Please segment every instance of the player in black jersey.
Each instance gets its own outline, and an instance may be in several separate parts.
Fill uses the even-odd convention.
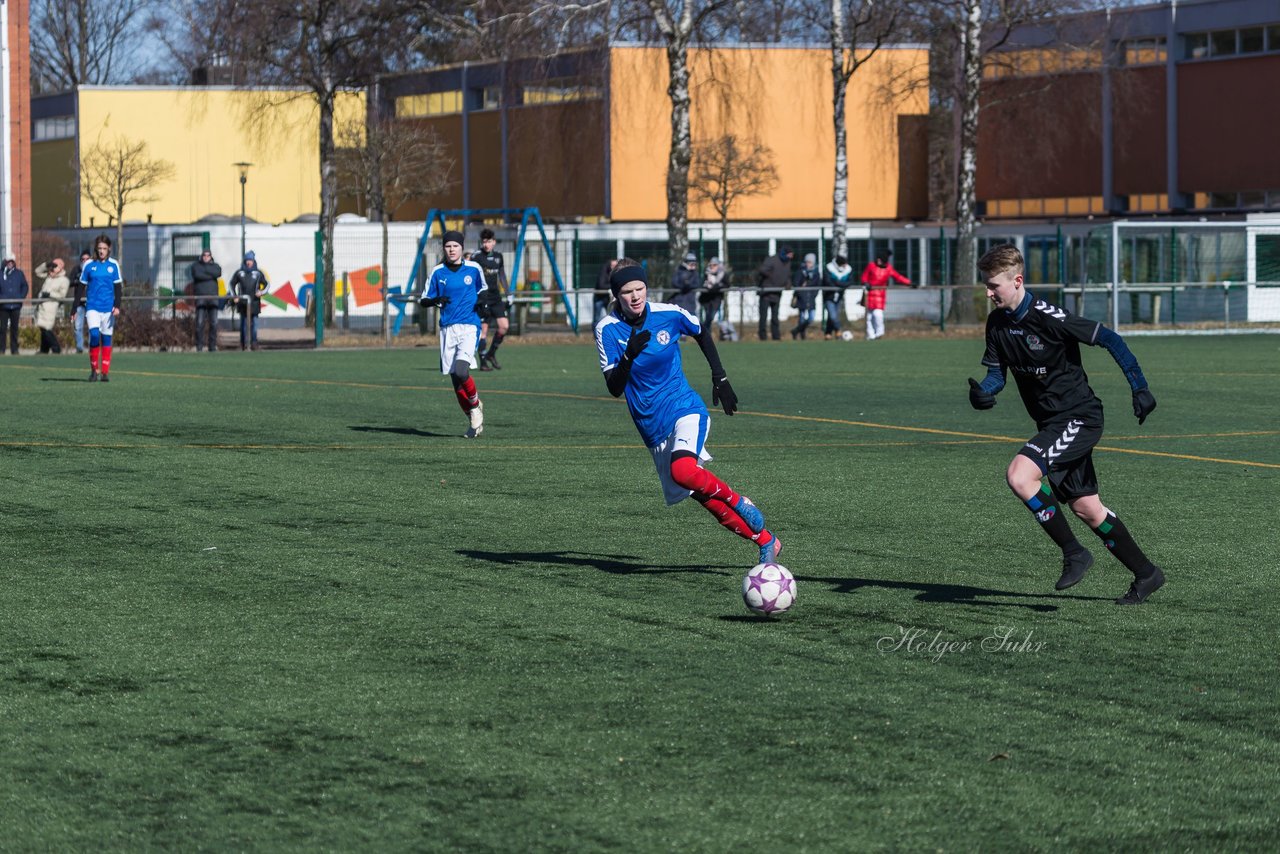
[[[1132,388],[1134,413],[1141,425],[1157,405],[1135,357],[1118,334],[1094,321],[1072,315],[1024,290],[1024,259],[1016,246],[1006,244],[994,247],[979,260],[978,269],[995,310],[987,317],[985,353],[982,362],[988,372],[982,383],[970,378],[970,401],[976,410],[993,408],[996,394],[1004,387],[1007,369],[1013,372],[1023,403],[1040,431],[1022,447],[1006,469],[1007,483],[1063,552],[1063,572],[1055,587],[1061,591],[1080,581],[1094,561],[1090,552],[1075,538],[1058,504],[1065,501],[1135,577],[1127,593],[1115,601],[1119,604],[1139,604],[1164,583],[1163,571],[1148,559],[1117,515],[1101,503],[1091,452],[1103,433],[1103,406],[1090,387],[1080,359],[1080,344],[1105,347],[1122,369]]]
[[[502,368],[496,359],[496,353],[509,328],[508,307],[506,300],[507,282],[502,254],[496,250],[496,238],[493,230],[486,228],[481,231],[481,249],[473,254],[472,258],[483,270],[487,287],[477,300],[477,312],[480,316],[482,323],[478,356],[481,371],[489,371]],[[486,347],[485,341],[490,325],[496,329],[491,343]]]

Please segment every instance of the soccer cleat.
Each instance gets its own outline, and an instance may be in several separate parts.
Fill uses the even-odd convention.
[[[468,414],[470,425],[464,436],[467,438],[477,438],[483,431],[483,403],[479,402]]]
[[[479,370],[483,372],[490,372],[494,369],[481,357],[479,364]]]
[[[1153,572],[1143,577],[1135,578],[1126,594],[1116,599],[1116,604],[1125,605],[1135,605],[1143,603],[1147,598],[1164,584],[1165,578],[1162,570],[1158,567],[1153,567]]]
[[[1064,590],[1073,586],[1082,580],[1088,570],[1095,563],[1092,555],[1087,549],[1081,548],[1078,552],[1064,553],[1061,576],[1055,584],[1055,590]]]
[[[490,354],[485,357],[485,362],[493,368],[493,369],[500,370],[502,369],[495,356]]]
[[[109,382],[109,375],[103,372],[100,376],[100,382],[104,383]]]
[[[732,508],[737,515],[746,523],[753,534],[758,534],[765,529],[765,520],[761,511],[751,500],[744,495],[740,495],[738,500]]]
[[[775,562],[783,548],[779,538],[774,534],[768,543],[759,547],[759,559],[758,563],[768,563]]]
[[[88,382],[95,382],[99,381],[99,375],[96,370],[92,370],[88,378]]]

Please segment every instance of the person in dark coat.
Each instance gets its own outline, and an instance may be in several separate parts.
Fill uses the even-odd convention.
[[[11,354],[17,355],[19,351],[19,322],[22,305],[29,293],[29,283],[22,270],[17,267],[15,256],[10,252],[5,255],[2,269],[0,269],[0,352],[2,354],[7,331]]]
[[[820,283],[816,254],[807,253],[802,266],[795,274],[792,283],[794,289],[793,305],[798,311],[797,325],[791,330],[791,339],[806,339],[807,329],[814,319],[817,294]]]
[[[190,265],[188,274],[192,282],[196,308],[195,341],[197,351],[203,351],[207,345],[208,352],[217,352],[217,318],[219,298],[219,287],[218,282],[222,274],[221,266],[214,261],[211,250],[205,249],[202,253],[201,258]]]
[[[701,277],[698,270],[698,260],[696,254],[690,252],[685,255],[682,263],[673,275],[672,282],[673,294],[671,303],[697,316],[697,302],[698,290],[701,284]]]
[[[766,318],[770,316],[769,331],[773,340],[780,340],[780,330],[778,312],[783,291],[791,285],[791,266],[792,252],[789,246],[782,246],[777,255],[771,256],[758,267],[756,275],[759,292],[759,324],[758,331],[760,340],[766,340]]]
[[[228,286],[229,293],[237,299],[237,310],[241,315],[240,333],[241,337],[241,349],[258,349],[258,335],[256,318],[261,313],[261,296],[268,289],[268,281],[265,275],[256,264],[256,257],[254,251],[247,251],[241,266],[233,276]]]

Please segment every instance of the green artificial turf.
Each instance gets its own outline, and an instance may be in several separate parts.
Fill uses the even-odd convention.
[[[965,377],[981,375],[979,339],[722,344],[742,412],[712,417],[710,468],[761,506],[799,580],[799,604],[778,621],[749,616],[738,593],[755,553],[691,501],[664,508],[654,470],[621,403],[607,397],[591,344],[505,347],[502,371],[475,375],[486,406],[485,434],[473,443],[433,350],[115,355],[110,385],[88,384],[84,357],[8,358],[0,363],[3,536],[0,540],[0,847],[19,849],[719,850],[1262,849],[1280,835],[1274,800],[1278,746],[1275,657],[1280,336],[1130,338],[1160,406],[1139,428],[1121,372],[1101,349],[1086,352],[1086,367],[1107,408],[1107,433],[1095,455],[1103,495],[1169,578],[1145,606],[1116,607],[1130,576],[1080,524],[1071,521],[1099,561],[1078,587],[1056,594],[1057,551],[1003,482],[1006,463],[1033,429],[1011,386],[991,413],[969,408]],[[701,354],[686,346],[686,367],[700,392],[711,391]]]

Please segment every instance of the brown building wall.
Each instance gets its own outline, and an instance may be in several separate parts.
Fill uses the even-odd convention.
[[[495,110],[469,114],[470,161],[469,165],[470,181],[470,206],[477,208],[496,208],[502,206],[502,132],[501,111]]]
[[[544,216],[559,217],[601,215],[605,212],[604,169],[604,99],[595,99],[566,103],[517,108],[508,110],[510,182],[510,203],[517,207],[537,205]]]
[[[392,213],[392,218],[398,220],[422,220],[431,208],[462,208],[462,170],[463,166],[462,149],[462,120],[460,115],[449,115],[432,118],[417,118],[404,120],[418,123],[435,131],[445,143],[454,161],[451,176],[452,182],[448,190],[443,193],[418,198],[404,204]]]
[[[28,0],[8,0],[7,5],[10,67],[8,128],[10,144],[9,184],[12,240],[12,245],[4,248],[13,252],[19,265],[30,278],[33,268],[40,262],[31,260],[31,140],[29,17]]]
[[[1280,155],[1277,151],[1277,142],[1280,138],[1280,110],[1276,110],[1276,93],[1280,91],[1280,56],[1270,55],[1246,58],[1182,64],[1178,69],[1178,105],[1180,121],[1179,188],[1183,193],[1267,189],[1280,189]]]
[[[979,121],[977,193],[978,199],[1053,198],[1092,196],[1102,193],[1101,90],[1098,74],[1086,73],[991,80],[983,82],[983,107]]]
[[[1166,108],[1165,66],[1159,66],[1117,70],[1112,78],[1114,129],[1113,147],[1114,169],[1114,190],[1117,195],[1163,194],[1167,191]]]

